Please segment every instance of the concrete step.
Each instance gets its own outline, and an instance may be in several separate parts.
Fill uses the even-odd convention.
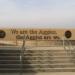
[[[55,48],[57,47],[53,48],[48,47],[50,48],[45,47],[47,48],[40,47],[38,48],[33,48],[29,49],[29,48],[24,51],[24,54],[21,58],[21,52],[22,48],[14,47],[16,48],[11,47],[13,48],[8,47],[8,48],[3,47],[5,48],[0,48],[0,73],[3,72],[35,72],[42,71],[40,72],[46,71],[47,73],[47,71],[51,72],[56,71],[54,72],[59,71],[57,72],[62,71],[62,72],[65,71],[63,72],[74,71],[75,73],[75,55],[74,57],[75,51],[72,50],[71,52],[72,52],[69,56],[66,50],[63,49],[65,48],[60,47],[62,48]],[[23,60],[20,60],[21,59]]]

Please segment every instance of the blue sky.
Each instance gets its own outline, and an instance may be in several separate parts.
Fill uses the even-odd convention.
[[[32,28],[30,27],[34,28],[32,27],[38,28],[36,27],[41,28],[41,27],[45,28],[43,27],[47,28],[45,27],[50,28],[48,27],[53,28],[74,28],[75,26],[75,0],[0,0],[0,27],[16,27],[14,28],[18,27],[19,29],[19,27],[23,28],[25,27]]]

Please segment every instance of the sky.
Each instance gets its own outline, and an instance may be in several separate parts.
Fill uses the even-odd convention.
[[[2,27],[7,28],[42,28],[40,27],[45,28],[74,28],[75,26],[75,0],[0,0],[0,29],[1,27],[4,28]]]

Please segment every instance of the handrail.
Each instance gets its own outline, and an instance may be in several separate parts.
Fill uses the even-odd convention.
[[[21,51],[20,58],[21,68],[20,75],[22,75],[23,71],[23,60],[25,48],[25,34],[24,36],[23,43]]]
[[[72,43],[67,39],[65,38],[63,40],[63,46],[65,50],[66,50],[69,55],[71,55],[71,53],[73,49]],[[66,49],[66,44],[68,45]],[[69,50],[67,50],[68,47]],[[66,39],[66,43],[65,40]]]

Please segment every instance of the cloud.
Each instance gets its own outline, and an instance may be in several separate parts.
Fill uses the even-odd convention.
[[[75,1],[73,0],[55,0],[57,1],[53,0],[0,0],[0,27],[75,27],[74,23],[75,25]]]

